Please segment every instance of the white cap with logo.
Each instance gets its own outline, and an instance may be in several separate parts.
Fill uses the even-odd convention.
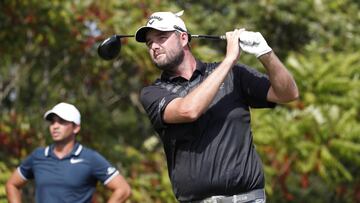
[[[67,121],[75,123],[75,124],[80,125],[81,121],[81,116],[79,111],[74,105],[62,102],[54,106],[51,110],[47,111],[44,115],[44,119],[48,120],[51,119],[51,114],[55,114],[61,118]]]
[[[173,31],[177,30],[183,32],[187,32],[187,29],[184,22],[180,17],[184,13],[183,9],[182,11],[176,13],[168,12],[156,12],[151,15],[148,19],[146,26],[141,27],[136,31],[135,36],[136,41],[141,42],[146,42],[146,34],[149,30],[150,29],[155,29],[161,31]]]

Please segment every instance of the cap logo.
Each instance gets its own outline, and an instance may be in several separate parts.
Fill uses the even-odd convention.
[[[148,24],[151,25],[153,24],[155,20],[161,21],[164,19],[158,16],[150,16],[148,20]]]
[[[148,20],[151,21],[149,20],[156,19],[160,21],[164,19],[158,16],[150,16]]]
[[[153,19],[154,20],[149,20],[148,23],[149,24],[151,25],[155,20]]]

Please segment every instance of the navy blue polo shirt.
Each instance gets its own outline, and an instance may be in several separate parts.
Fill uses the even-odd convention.
[[[48,146],[45,148],[38,148],[31,153],[21,164],[18,168],[18,172],[24,180],[34,179],[36,190],[36,203],[86,203],[90,202],[96,186],[97,180],[105,184],[106,184],[119,174],[118,170],[114,167],[102,156],[97,152],[91,149],[83,147],[80,143],[76,143],[71,153],[67,156],[61,159],[57,158],[53,152],[53,145]]]
[[[261,161],[255,149],[252,138],[250,108],[273,108],[276,104],[267,101],[267,95],[270,85],[268,77],[254,69],[241,64],[235,65],[227,76],[209,107],[197,121],[186,123],[168,124],[163,121],[163,112],[167,105],[175,98],[184,97],[201,83],[218,67],[219,63],[204,63],[197,61],[196,69],[189,80],[181,77],[174,77],[165,73],[151,85],[143,88],[140,95],[141,101],[155,129],[160,136],[163,143],[168,165],[168,171],[175,195],[180,202],[200,200],[211,196],[222,195],[233,195],[264,187],[264,176]]]

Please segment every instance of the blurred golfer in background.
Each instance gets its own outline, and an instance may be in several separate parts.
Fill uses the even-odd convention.
[[[129,185],[116,168],[111,165],[105,158],[95,151],[85,147],[76,141],[76,136],[80,130],[80,113],[76,107],[67,103],[59,103],[50,110],[45,113],[44,118],[50,123],[49,129],[54,143],[44,148],[41,147],[33,151],[21,164],[13,173],[6,185],[7,198],[10,203],[17,203],[21,202],[21,188],[31,179],[35,179],[35,198],[37,203],[87,203],[91,202],[98,181],[102,182],[107,188],[113,191],[108,201],[109,203],[124,202],[129,198],[131,191]]]

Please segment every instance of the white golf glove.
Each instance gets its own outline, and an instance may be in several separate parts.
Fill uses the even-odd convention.
[[[263,36],[259,32],[243,31],[240,35],[240,43],[239,43],[242,50],[248,53],[253,54],[258,58],[259,57],[271,51],[273,50],[268,46],[268,45],[266,41]]]

